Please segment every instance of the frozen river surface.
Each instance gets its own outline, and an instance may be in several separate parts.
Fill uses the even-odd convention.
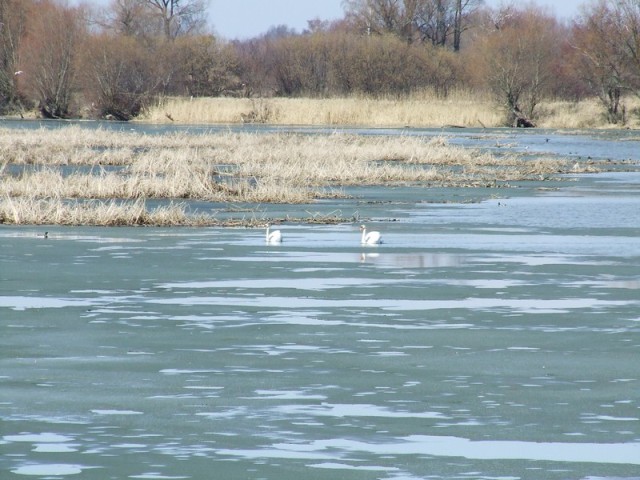
[[[262,229],[48,228],[48,239],[38,227],[0,227],[0,478],[167,479],[389,479],[640,479],[640,173],[624,172],[580,177],[556,190],[528,190],[470,203],[424,203],[424,189],[392,190],[393,201],[363,204],[353,200],[324,206],[379,219],[368,226],[383,232],[383,245],[361,248],[357,225],[283,225],[284,243],[265,246]]]

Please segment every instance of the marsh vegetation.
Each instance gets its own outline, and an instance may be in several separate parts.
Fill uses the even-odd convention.
[[[254,225],[263,221],[259,213],[245,214],[257,205],[273,203],[310,204],[322,199],[348,197],[347,188],[353,186],[396,186],[403,185],[473,187],[495,187],[528,180],[543,181],[569,171],[576,172],[576,166],[555,158],[530,158],[506,149],[498,154],[477,149],[451,145],[445,137],[362,135],[343,133],[320,134],[227,132],[206,134],[183,132],[161,135],[150,135],[128,131],[94,130],[72,126],[54,129],[0,131],[0,150],[3,160],[0,170],[0,222],[19,224],[170,225],[242,224]],[[228,210],[242,205],[242,218],[216,219],[214,210],[195,212],[189,205],[194,202]],[[312,219],[294,219],[298,221],[345,221],[342,217],[320,218],[312,215]],[[583,164],[579,171],[596,170],[598,165]],[[155,207],[148,209],[146,204],[152,200]]]
[[[160,124],[236,124],[241,123],[287,125],[397,127],[446,127],[493,128],[504,126],[504,111],[496,106],[491,96],[465,91],[452,92],[445,98],[427,91],[400,98],[375,98],[360,96],[353,96],[341,98],[235,98],[215,97],[201,98],[165,97],[160,99],[143,114],[140,120]],[[604,128],[611,126],[600,111],[601,105],[595,98],[578,101],[546,100],[537,105],[536,123],[539,128],[568,129],[581,129]],[[640,99],[628,98],[626,102],[631,111],[640,111]],[[632,127],[640,126],[640,116],[628,117],[626,125]]]

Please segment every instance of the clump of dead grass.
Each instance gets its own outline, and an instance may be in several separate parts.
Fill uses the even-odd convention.
[[[563,160],[543,159],[533,160],[508,151],[498,155],[479,150],[450,145],[446,137],[425,138],[417,135],[394,136],[374,135],[364,136],[341,133],[309,135],[300,133],[231,133],[155,135],[83,129],[69,127],[55,130],[39,129],[35,134],[20,130],[8,132],[0,129],[0,152],[5,160],[0,172],[0,197],[4,197],[1,221],[15,223],[103,224],[190,224],[186,211],[175,206],[152,212],[146,212],[145,199],[209,201],[233,204],[294,203],[312,203],[315,199],[346,196],[342,189],[350,186],[415,184],[443,186],[494,186],[501,182],[548,179],[559,173],[574,171]]]
[[[211,223],[206,216],[196,216],[187,214],[185,205],[173,204],[158,207],[148,210],[143,199],[131,203],[123,202],[117,200],[101,201],[96,200],[80,201],[67,201],[59,199],[16,198],[6,197],[0,201],[0,224],[22,224],[43,225],[47,224],[70,225],[123,226],[128,225],[151,226],[161,226],[182,225],[191,226]]]

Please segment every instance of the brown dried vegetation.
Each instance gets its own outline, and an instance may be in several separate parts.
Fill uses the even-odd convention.
[[[188,215],[186,203],[172,203],[147,212],[144,205],[147,198],[169,202],[194,200],[227,204],[310,203],[317,199],[347,196],[344,190],[350,186],[378,185],[492,186],[507,182],[547,179],[570,168],[565,162],[546,159],[528,160],[512,153],[497,156],[482,151],[449,145],[445,137],[427,139],[416,136],[361,136],[337,133],[328,135],[239,133],[152,135],[66,127],[56,130],[0,130],[0,151],[5,162],[0,171],[0,223],[90,223],[102,225],[133,224],[192,224],[217,223],[213,217]]]

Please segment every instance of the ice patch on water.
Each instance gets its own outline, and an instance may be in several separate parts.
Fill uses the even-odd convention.
[[[26,434],[11,435],[7,435],[3,437],[4,440],[10,442],[19,442],[42,443],[62,443],[71,441],[74,439],[71,437],[54,433],[46,433],[32,434],[24,433]]]
[[[600,477],[590,476],[585,478],[581,480],[640,480],[640,477]]]
[[[307,465],[308,467],[324,469],[343,470],[363,471],[367,471],[392,472],[399,471],[399,469],[394,467],[370,466],[362,466],[364,465],[355,466],[342,463],[330,462],[322,462],[324,463],[312,464]]]
[[[188,479],[193,477],[185,476],[169,476],[163,475],[159,473],[151,472],[153,473],[146,473],[138,475],[132,475],[128,477],[133,479],[156,480],[175,480]]]
[[[217,412],[204,412],[196,413],[196,416],[199,416],[214,419],[229,419],[239,417],[243,417],[247,415],[247,410],[244,406],[239,408],[229,409]]]
[[[98,415],[141,415],[144,413],[142,412],[131,410],[114,410],[116,409],[111,410],[107,409],[106,410],[96,409],[92,409],[91,412]]]
[[[275,399],[282,400],[326,400],[326,395],[319,395],[307,394],[302,391],[289,390],[285,391],[273,390],[256,390],[257,397],[245,397],[251,399],[267,399],[271,400]]]
[[[369,404],[333,404],[323,403],[320,405],[285,405],[274,408],[276,411],[291,415],[308,415],[315,416],[342,417],[373,417],[396,418],[411,418],[444,419],[449,418],[438,412],[418,412],[394,411],[387,408]]]
[[[618,417],[606,415],[583,414],[582,419],[585,421],[591,422],[596,421],[603,421],[624,422],[629,422],[640,421],[640,418],[634,417]]]
[[[508,263],[516,263],[528,266],[542,266],[565,265],[578,265],[582,266],[587,265],[610,265],[610,262],[588,260],[589,257],[577,257],[562,255],[550,255],[540,254],[538,255],[531,255],[493,256],[491,262],[494,263],[497,261]]]
[[[228,296],[189,296],[146,300],[150,303],[154,304],[191,306],[206,305],[217,305],[271,308],[281,308],[285,306],[292,309],[303,308],[351,308],[358,309],[375,308],[391,311],[457,310],[483,310],[487,311],[504,310],[510,310],[515,312],[535,314],[566,313],[576,309],[603,309],[620,306],[636,305],[640,302],[631,300],[610,301],[594,298],[537,299],[477,298],[472,297],[452,300],[413,300],[391,299],[357,299],[339,300],[299,297],[269,296],[238,297]]]
[[[43,453],[69,453],[78,452],[77,445],[73,444],[65,444],[47,443],[42,444],[37,444],[33,450],[34,452]]]
[[[320,291],[358,286],[366,287],[370,287],[387,284],[393,284],[395,285],[399,283],[397,279],[369,281],[364,283],[362,278],[316,278],[309,277],[305,278],[282,278],[262,279],[258,280],[252,279],[229,280],[223,281],[213,281],[169,283],[159,285],[158,287],[170,290],[179,289],[240,289],[257,290],[286,289],[299,290]]]
[[[200,370],[178,369],[162,369],[159,373],[167,375],[172,375],[193,374],[216,373],[221,370]]]
[[[598,288],[619,289],[623,289],[636,290],[640,289],[640,279],[628,279],[624,280],[620,279],[612,279],[608,280],[588,280],[573,282],[566,284],[569,286],[581,287],[586,286]]]
[[[86,418],[74,416],[59,416],[61,417],[42,415],[34,415],[21,414],[17,415],[13,415],[4,419],[11,421],[18,421],[22,422],[26,421],[33,422],[38,422],[57,425],[69,424],[76,425],[85,425],[91,423]]]
[[[39,464],[35,465],[29,465],[16,468],[11,471],[16,475],[35,476],[63,476],[80,474],[84,470],[97,467],[88,467],[79,465],[63,464]]]
[[[83,307],[91,306],[95,304],[95,301],[90,299],[67,299],[61,298],[39,297],[15,296],[0,296],[0,308],[10,308],[17,311],[36,308],[42,309],[47,308]]]
[[[431,455],[441,457],[458,457],[477,460],[522,460],[573,463],[588,463],[640,465],[640,443],[575,443],[508,441],[475,441],[465,438],[442,436],[411,435],[407,437],[398,438],[394,443],[369,443],[362,441],[346,439],[336,439],[320,440],[304,444],[295,444],[287,443],[275,444],[268,448],[252,450],[219,450],[218,454],[239,456],[250,458],[313,458],[314,455],[325,456],[331,451],[338,459],[345,452],[362,452],[377,456],[386,455]]]

